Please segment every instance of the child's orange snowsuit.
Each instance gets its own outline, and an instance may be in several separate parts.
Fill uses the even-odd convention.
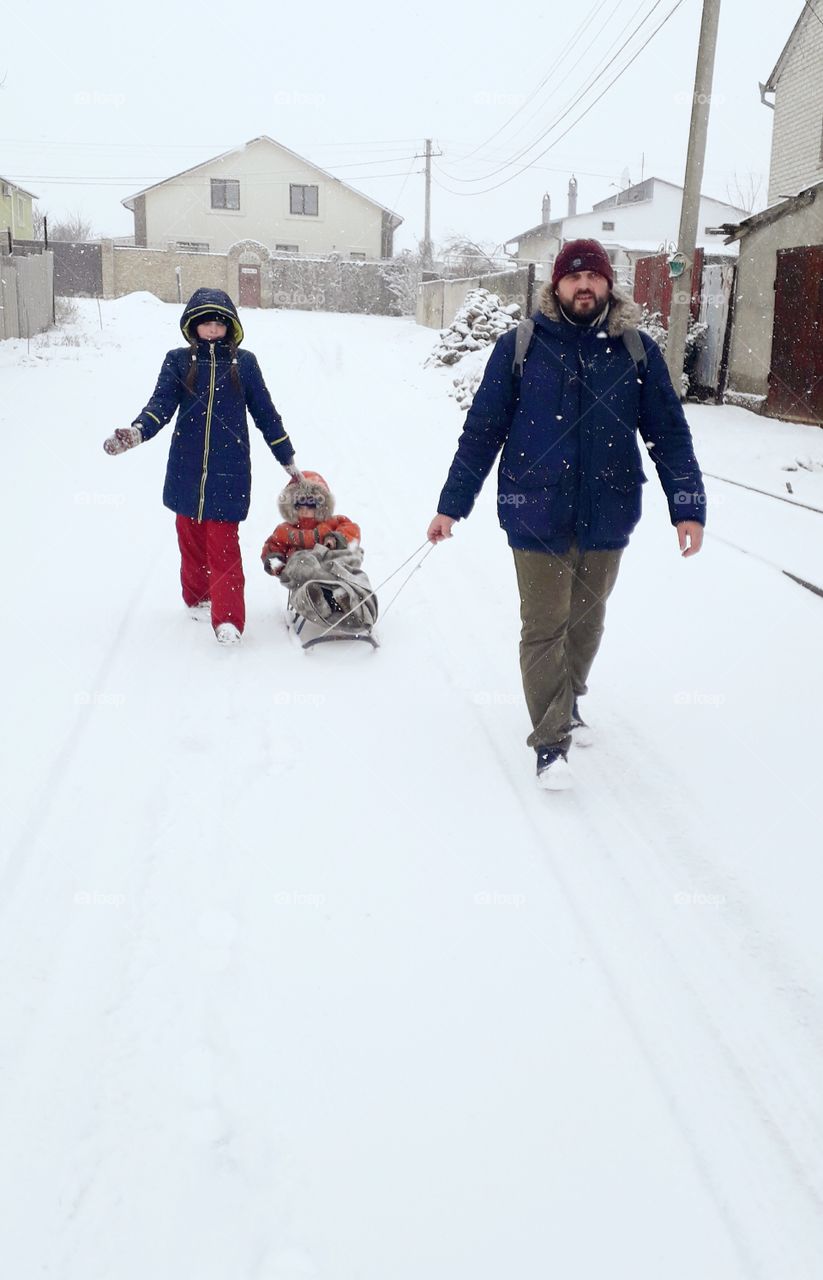
[[[317,473],[307,470],[302,481],[290,483],[279,497],[280,514],[287,518],[274,531],[266,541],[261,552],[261,559],[267,572],[277,575],[286,561],[295,551],[311,549],[320,544],[342,548],[360,540],[360,527],[345,516],[334,516],[334,500],[324,479]],[[308,508],[300,504],[308,495],[317,505]],[[272,557],[282,561],[279,567],[269,565]]]

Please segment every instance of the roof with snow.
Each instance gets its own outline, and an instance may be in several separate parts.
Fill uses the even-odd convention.
[[[823,190],[823,180],[805,189],[794,196],[782,200],[735,224],[724,224],[724,229],[728,234],[724,244],[730,244],[755,230],[814,202]]]
[[[805,2],[799,16],[773,69],[763,87],[764,92],[774,92],[788,56],[810,12],[814,13],[815,18],[820,16]]]
[[[344,182],[332,174],[267,135],[261,135],[237,147],[232,148],[227,151],[151,185],[120,202],[127,208],[134,213],[134,202],[143,195],[179,178],[244,151],[248,148],[263,143],[276,147],[290,156],[313,169],[329,181],[336,183],[389,215],[394,229],[403,222],[403,218],[364,193]]]
[[[655,184],[666,186],[682,194],[684,188],[680,185],[658,177],[652,176],[639,183],[632,185],[593,205],[592,212],[597,212],[609,208],[616,208],[653,199],[654,188]],[[738,213],[743,211],[728,201],[720,200],[701,191],[701,199],[723,206]]]
[[[541,223],[506,240],[503,244],[508,245],[534,234],[541,233],[548,234],[554,236],[559,236],[562,231],[562,219],[554,219],[547,223]]]
[[[0,183],[10,185],[20,192],[32,199],[38,199],[39,197],[19,185],[10,179],[0,176]]]

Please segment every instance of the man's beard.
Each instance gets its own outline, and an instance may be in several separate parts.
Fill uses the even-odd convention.
[[[590,293],[584,296],[576,294],[572,301],[571,310],[574,315],[581,318],[593,315],[602,305],[594,294]]]

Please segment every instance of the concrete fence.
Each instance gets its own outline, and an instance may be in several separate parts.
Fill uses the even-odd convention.
[[[525,314],[530,314],[532,309],[534,286],[534,264],[529,264],[512,270],[468,278],[452,280],[444,279],[425,281],[418,286],[416,318],[418,324],[437,329],[443,329],[450,324],[470,289],[481,287],[499,295],[503,304],[518,303]]]
[[[53,254],[48,252],[30,256],[0,255],[0,339],[17,338],[28,338],[48,328],[54,320],[54,298],[53,285],[54,265]]]
[[[117,245],[105,239],[102,243],[102,291],[105,298],[113,298],[144,289],[166,302],[184,302],[199,286],[225,290],[242,308],[247,306],[384,315],[400,315],[402,308],[386,277],[397,268],[394,260],[365,261],[276,253],[256,241],[239,241],[225,254],[191,251],[151,249]]]

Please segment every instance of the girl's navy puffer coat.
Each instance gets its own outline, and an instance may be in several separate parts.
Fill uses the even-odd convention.
[[[657,345],[644,332],[645,367],[636,365],[621,335],[638,317],[634,303],[615,294],[605,321],[591,327],[575,326],[561,317],[551,290],[544,290],[519,388],[512,371],[516,338],[513,330],[498,339],[469,413],[438,507],[439,513],[457,518],[467,517],[501,447],[498,477],[498,517],[512,547],[563,553],[575,542],[583,550],[624,548],[640,516],[644,475],[637,433],[643,438],[667,498],[672,524],[687,520],[705,523],[705,493],[686,418]]]
[[[248,515],[251,486],[250,450],[246,412],[250,413],[278,462],[285,466],[294,458],[294,449],[268,391],[255,355],[236,348],[244,335],[233,303],[227,294],[219,290],[199,289],[191,298],[181,318],[181,329],[188,340],[199,317],[225,314],[228,332],[225,340],[214,343],[196,340],[197,370],[193,392],[184,384],[192,363],[193,348],[178,348],[167,352],[152,398],[134,421],[145,441],[155,436],[177,411],[167,468],[163,498],[164,504],[176,513],[199,520],[238,522]],[[241,390],[234,386],[231,373],[234,358]]]

